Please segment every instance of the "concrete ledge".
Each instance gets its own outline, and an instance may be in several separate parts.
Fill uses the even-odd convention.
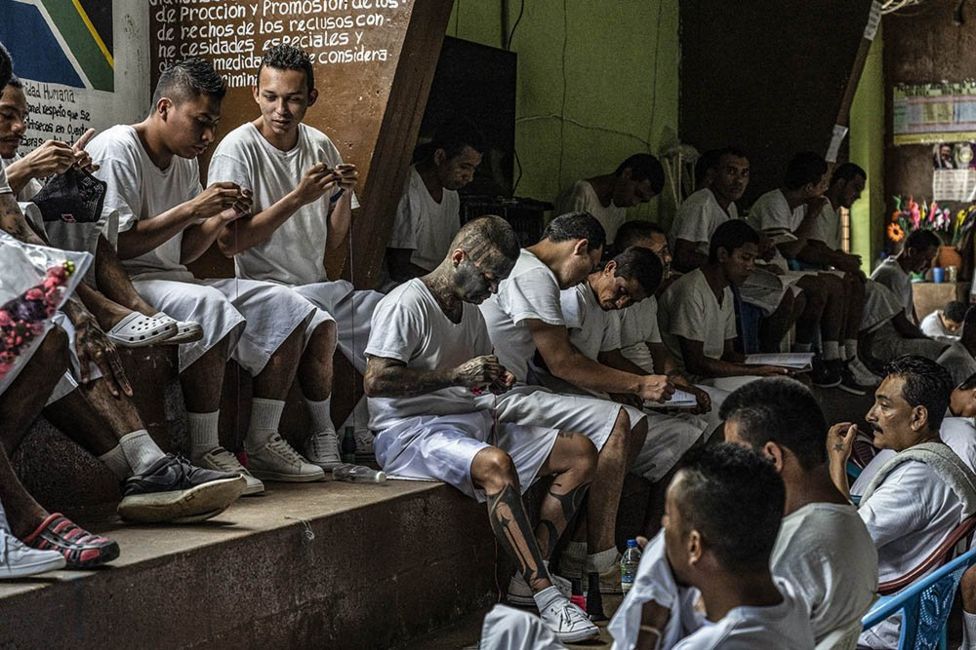
[[[4,621],[0,647],[20,648],[72,644],[77,647],[270,647],[386,648],[408,641],[495,601],[495,546],[483,507],[443,484],[393,481],[382,487],[328,482],[302,486],[273,485],[267,496],[244,499],[215,520],[191,526],[126,526],[116,523],[93,528],[118,540],[123,555],[109,567],[87,572],[54,572],[43,577],[0,584],[0,620]]]

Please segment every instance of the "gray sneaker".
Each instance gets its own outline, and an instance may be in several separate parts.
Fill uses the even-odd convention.
[[[337,433],[334,431],[325,431],[312,434],[306,443],[305,451],[307,460],[312,464],[318,466],[324,470],[330,470],[343,462],[340,454]]]
[[[248,449],[249,469],[254,476],[265,481],[292,482],[308,482],[324,480],[325,474],[322,468],[310,463],[276,433],[265,445],[255,450]]]
[[[244,477],[247,484],[241,496],[261,494],[265,491],[264,484],[250,473],[239,461],[234,454],[222,447],[216,447],[193,462],[200,467],[225,472],[238,474]]]

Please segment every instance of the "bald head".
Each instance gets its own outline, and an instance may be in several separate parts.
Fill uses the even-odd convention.
[[[505,276],[510,271],[520,253],[520,245],[516,234],[508,222],[498,216],[486,215],[468,222],[459,230],[451,244],[451,251],[458,249],[465,251],[469,258],[480,266],[505,270]]]

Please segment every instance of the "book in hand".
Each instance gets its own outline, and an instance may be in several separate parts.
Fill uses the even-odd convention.
[[[698,404],[696,396],[680,389],[675,389],[671,398],[667,401],[663,402],[645,401],[644,405],[647,408],[661,409],[670,408],[677,408],[682,409],[695,408]]]
[[[764,230],[763,234],[770,240],[773,245],[780,245],[797,241],[797,237],[791,232],[784,228]]]
[[[746,356],[745,364],[750,365],[765,365],[778,366],[800,371],[806,371],[811,369],[814,353],[779,353],[751,354]]]

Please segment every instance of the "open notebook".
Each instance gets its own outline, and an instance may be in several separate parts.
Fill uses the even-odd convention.
[[[812,367],[813,353],[767,353],[765,354],[751,354],[746,356],[745,363],[749,365],[770,365],[779,366],[801,371],[810,370]]]
[[[645,401],[645,407],[658,409],[661,408],[695,408],[697,405],[697,400],[694,395],[685,391],[676,388],[671,399],[665,402],[661,403],[650,401]]]

